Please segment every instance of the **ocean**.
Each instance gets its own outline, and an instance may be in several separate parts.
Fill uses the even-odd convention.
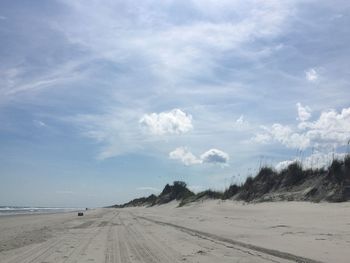
[[[11,206],[0,206],[0,216],[12,215],[27,214],[33,214],[52,213],[67,212],[72,211],[76,211],[85,210],[85,208],[73,208],[53,207],[31,207]]]

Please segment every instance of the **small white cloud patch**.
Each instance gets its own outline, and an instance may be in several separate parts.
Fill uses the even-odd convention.
[[[311,111],[310,107],[306,106],[304,108],[301,103],[297,103],[296,106],[297,106],[298,116],[297,120],[303,121],[303,122],[308,120],[309,118],[310,120],[311,115]]]
[[[239,124],[240,125],[244,123],[245,121],[244,116],[242,115],[236,120],[236,124]]]
[[[173,109],[172,111],[166,112],[146,114],[138,121],[141,125],[149,130],[149,132],[155,135],[178,134],[183,134],[188,132],[193,129],[192,120],[192,116],[186,113],[179,109]]]
[[[180,147],[178,148],[177,148],[173,151],[169,153],[169,158],[172,159],[179,160],[187,166],[201,163],[201,160],[199,159],[194,155],[185,147]]]
[[[220,150],[216,149],[211,149],[205,152],[198,158],[185,147],[180,147],[178,148],[177,148],[173,151],[169,153],[169,158],[172,159],[179,160],[184,164],[187,166],[197,164],[209,163],[216,164],[225,164],[227,163],[229,159],[229,155],[226,153]]]
[[[229,155],[226,153],[220,150],[216,149],[211,149],[201,155],[201,160],[205,163],[227,163],[229,159]]]
[[[36,126],[39,127],[46,127],[47,126],[46,123],[42,122],[44,121],[37,120],[35,120],[33,121]]]
[[[314,68],[311,68],[305,72],[305,76],[308,81],[313,82],[317,80],[319,76],[317,72]]]

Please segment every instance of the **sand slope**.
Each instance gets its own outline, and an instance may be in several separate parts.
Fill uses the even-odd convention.
[[[350,242],[350,204],[272,203],[249,205],[229,201],[218,204],[216,200],[181,208],[175,208],[175,203],[151,208],[103,209],[88,211],[84,217],[77,217],[75,213],[47,215],[0,217],[0,263],[57,262],[215,262],[348,262]]]

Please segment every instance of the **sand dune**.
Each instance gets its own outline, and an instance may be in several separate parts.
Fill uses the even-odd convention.
[[[83,217],[77,217],[75,213],[43,215],[10,216],[0,218],[0,263],[31,262],[153,262],[348,262],[350,241],[350,203],[336,204],[286,203],[266,203],[250,205],[229,201],[224,202],[208,201],[176,209],[176,203],[149,208],[101,209],[88,211]]]

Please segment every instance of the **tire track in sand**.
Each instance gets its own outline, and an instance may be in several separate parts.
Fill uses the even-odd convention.
[[[171,250],[171,248],[166,247],[160,242],[155,241],[149,234],[144,231],[144,226],[140,225],[139,222],[129,215],[127,214],[123,214],[127,217],[119,217],[120,222],[122,227],[121,229],[124,235],[126,241],[125,244],[131,254],[129,252],[129,257],[132,262],[153,263],[169,263],[178,262],[178,258],[176,256],[166,252],[166,249]]]
[[[85,228],[73,227],[67,232],[62,234],[58,237],[52,238],[42,243],[33,245],[34,246],[23,247],[20,252],[9,259],[1,262],[4,263],[26,263],[49,262],[56,262],[65,263],[77,261],[82,255],[86,254],[87,249],[98,235],[101,234],[103,227],[98,227],[104,217],[98,219],[91,223],[91,221],[85,222],[87,227]],[[64,251],[64,255],[62,257],[62,251]]]
[[[270,249],[239,241],[223,237],[213,234],[197,230],[167,222],[165,222],[145,217],[141,216],[137,216],[133,215],[135,217],[157,224],[165,226],[169,226],[179,230],[185,233],[204,239],[218,242],[217,241],[247,249],[269,255],[282,259],[296,262],[301,263],[323,263],[319,261],[299,256],[287,252],[283,252],[276,250]]]

